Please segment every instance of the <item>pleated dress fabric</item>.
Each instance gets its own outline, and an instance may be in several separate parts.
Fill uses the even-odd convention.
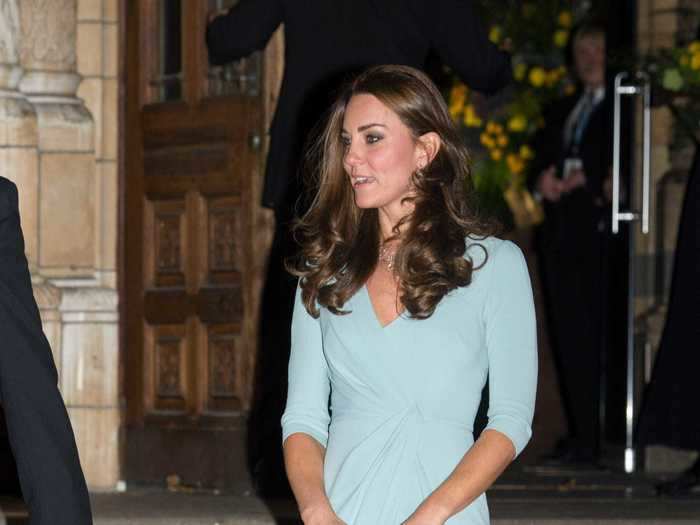
[[[523,255],[513,243],[492,237],[480,241],[467,239],[465,255],[475,261],[472,283],[446,294],[430,318],[417,321],[403,314],[383,328],[378,321],[366,287],[362,287],[345,305],[346,315],[336,315],[322,308],[317,320],[306,312],[298,289],[293,320],[287,406],[282,418],[283,440],[295,433],[307,433],[325,447],[324,488],[337,515],[349,525],[399,525],[451,474],[473,443],[473,425],[484,385],[489,380],[488,428],[506,434],[519,454],[530,438],[536,388],[537,360],[535,315],[529,275]],[[446,522],[450,525],[480,525],[490,523],[485,494],[481,496]]]

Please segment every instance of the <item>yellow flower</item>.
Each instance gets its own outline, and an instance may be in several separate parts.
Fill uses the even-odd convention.
[[[700,51],[694,53],[690,61],[690,66],[693,70],[697,70],[700,69]]]
[[[524,63],[516,63],[513,69],[514,78],[518,81],[522,81],[524,79],[527,72],[527,65]]]
[[[559,80],[559,74],[556,69],[554,69],[546,72],[545,83],[547,87],[553,87]]]
[[[509,141],[508,137],[502,134],[497,137],[496,141],[499,147],[506,147]]]
[[[556,46],[562,48],[566,46],[569,38],[569,30],[559,29],[554,34],[553,41]]]
[[[492,43],[497,44],[500,42],[502,35],[502,30],[500,26],[499,25],[495,25],[490,28],[489,37],[489,39]]]
[[[493,148],[495,145],[493,138],[488,134],[486,133],[481,133],[480,138],[480,140],[481,144],[488,148]]]
[[[502,158],[503,152],[499,149],[496,148],[491,150],[490,155],[493,161],[500,161]]]
[[[450,106],[459,107],[463,107],[466,101],[468,92],[468,88],[464,84],[460,83],[456,83],[452,88],[449,96]]]
[[[529,80],[531,84],[535,87],[541,87],[545,80],[545,74],[544,70],[540,67],[535,67],[530,70],[529,76]]]
[[[486,126],[486,133],[491,134],[495,134],[496,132],[496,128],[497,124],[495,122],[491,121],[489,121]]]
[[[558,24],[562,27],[566,28],[570,28],[572,24],[573,20],[573,19],[572,15],[570,11],[562,11],[558,16]]]
[[[521,173],[524,169],[525,164],[521,158],[515,154],[511,153],[506,156],[506,161],[509,169],[511,173],[517,175]]]
[[[498,123],[494,123],[493,126],[493,133],[497,135],[503,133],[504,129],[502,125]]]
[[[691,42],[688,47],[688,50],[692,53],[696,53],[700,52],[700,41],[695,41]]]
[[[685,54],[683,54],[680,59],[680,62],[681,66],[688,67],[690,63],[690,59],[689,55]]]
[[[449,97],[451,101],[459,101],[464,102],[468,93],[468,89],[466,85],[460,82],[454,84],[452,88],[450,93],[450,97]]]
[[[508,130],[515,132],[520,132],[524,131],[527,125],[527,121],[524,115],[520,114],[516,114],[508,120]]]
[[[531,148],[527,145],[522,145],[520,148],[519,153],[522,158],[526,160],[530,160],[530,159],[534,158],[534,153]]]
[[[470,127],[481,127],[482,123],[481,118],[477,114],[473,105],[469,104],[470,105],[465,106],[464,111],[463,122],[465,126]]]

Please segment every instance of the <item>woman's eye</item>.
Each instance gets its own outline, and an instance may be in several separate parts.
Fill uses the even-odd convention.
[[[366,139],[367,143],[372,144],[377,142],[381,140],[384,137],[378,136],[380,135],[368,134],[366,137]]]
[[[340,141],[343,146],[347,148],[348,147],[350,146],[351,142],[350,138],[346,136],[341,136]]]

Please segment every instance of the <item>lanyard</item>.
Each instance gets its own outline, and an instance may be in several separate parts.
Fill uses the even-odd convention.
[[[584,98],[577,117],[576,122],[572,136],[571,147],[574,153],[577,153],[585,130],[594,108],[594,96],[593,92],[589,92],[584,95]]]

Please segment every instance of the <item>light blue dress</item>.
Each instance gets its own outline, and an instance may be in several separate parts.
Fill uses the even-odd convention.
[[[488,427],[510,437],[518,454],[530,439],[536,388],[537,364],[535,313],[528,271],[521,251],[511,242],[491,238],[481,241],[467,240],[466,254],[479,267],[488,251],[487,263],[473,273],[472,283],[445,296],[429,319],[417,321],[403,315],[382,329],[364,285],[345,305],[348,315],[335,315],[321,307],[318,320],[307,313],[297,292],[292,328],[288,399],[282,422],[284,440],[293,433],[306,433],[326,447],[324,474],[325,490],[337,515],[349,525],[399,525],[445,480],[473,444],[473,424],[487,376],[489,383]],[[450,525],[487,525],[489,518],[485,495],[481,495],[475,502],[446,522]]]

